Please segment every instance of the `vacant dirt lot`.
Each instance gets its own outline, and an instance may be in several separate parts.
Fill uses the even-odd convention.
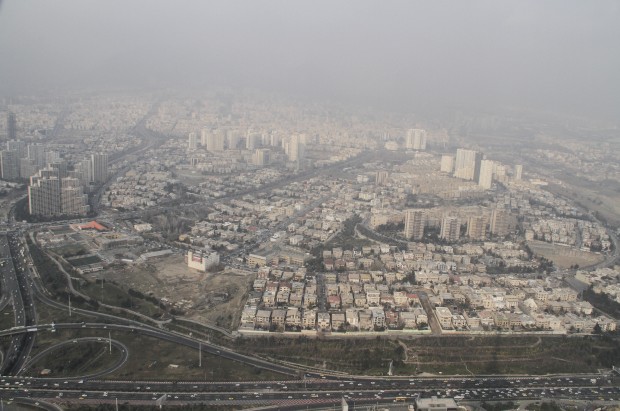
[[[120,269],[109,269],[102,273],[102,277],[146,294],[151,294],[158,298],[163,298],[175,303],[186,313],[185,317],[202,323],[213,324],[232,329],[238,320],[245,295],[253,278],[247,275],[225,271],[212,273],[204,273],[188,268],[182,256],[174,255],[151,260],[146,263],[128,265]]]
[[[604,260],[603,255],[578,250],[572,247],[561,246],[540,241],[528,241],[528,245],[534,253],[549,260],[553,261],[556,266],[561,269],[568,268],[576,264],[581,267],[585,267],[591,265],[596,264]]]

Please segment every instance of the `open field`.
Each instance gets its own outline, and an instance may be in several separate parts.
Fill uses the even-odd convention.
[[[300,337],[296,338],[245,338],[235,344],[240,350],[262,356],[326,369],[371,375],[385,375],[392,360],[394,375],[414,375],[419,373],[472,375],[489,374],[538,374],[572,372],[595,372],[610,354],[615,353],[616,342],[610,339],[571,338],[551,336],[497,336],[483,337],[448,336],[438,337],[418,337],[395,339],[324,339]]]
[[[49,374],[54,377],[69,377],[95,373],[104,370],[119,359],[120,353],[117,347],[112,347],[112,352],[108,352],[108,345],[102,337],[102,342],[96,342],[92,341],[88,342],[83,341],[57,348],[31,366],[26,374],[32,376],[39,376],[42,369],[48,369],[52,372]]]
[[[553,261],[554,265],[561,269],[569,268],[575,264],[584,267],[596,264],[601,262],[605,259],[603,255],[590,252],[581,251],[572,247],[562,246],[540,241],[528,241],[527,244],[534,253],[549,260]]]

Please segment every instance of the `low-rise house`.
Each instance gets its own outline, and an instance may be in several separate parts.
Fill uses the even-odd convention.
[[[317,315],[317,328],[323,330],[327,330],[331,329],[331,321],[330,314],[327,312],[318,312]]]

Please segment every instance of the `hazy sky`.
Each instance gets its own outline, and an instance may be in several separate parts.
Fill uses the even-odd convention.
[[[258,88],[302,96],[403,108],[473,105],[478,107],[515,106],[620,119],[620,1],[537,1],[353,1],[175,0],[3,0],[0,7],[0,93],[14,93],[52,87],[112,86],[199,87],[211,84]]]

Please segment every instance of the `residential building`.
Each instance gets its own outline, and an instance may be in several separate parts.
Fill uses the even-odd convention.
[[[479,177],[481,161],[481,154],[474,150],[461,149],[457,149],[455,164],[454,177],[465,179],[465,180],[478,181]]]
[[[405,211],[405,220],[404,235],[406,239],[419,240],[423,238],[426,221],[426,211],[418,209],[411,209]]]
[[[484,189],[490,189],[492,186],[494,165],[494,161],[485,159],[481,161],[480,166],[480,170],[478,182],[478,185]]]
[[[14,180],[20,177],[19,171],[20,173],[19,159],[18,152],[9,150],[0,151],[0,178],[7,180]]]
[[[440,238],[448,241],[453,242],[458,240],[460,236],[460,223],[457,217],[448,216],[443,218],[442,220],[440,232]]]
[[[108,155],[104,153],[91,154],[92,181],[96,183],[103,183],[107,180],[108,174]]]
[[[470,239],[475,240],[484,240],[486,237],[486,222],[484,217],[480,216],[473,216],[468,219],[467,230],[467,235]]]
[[[455,159],[454,155],[444,154],[441,158],[440,167],[440,171],[446,173],[451,173],[454,171],[454,167]]]

